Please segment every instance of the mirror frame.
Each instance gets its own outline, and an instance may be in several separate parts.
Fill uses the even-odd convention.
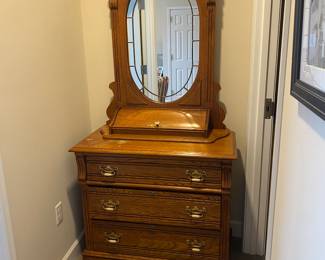
[[[109,6],[111,13],[111,21],[115,76],[115,82],[110,84],[110,88],[113,92],[114,96],[112,101],[107,110],[108,119],[107,124],[111,122],[120,108],[125,107],[163,108],[165,109],[172,108],[187,109],[185,108],[198,109],[210,109],[210,117],[211,127],[216,129],[225,128],[223,122],[225,118],[225,111],[224,107],[219,101],[220,86],[214,81],[215,41],[215,26],[216,22],[215,15],[215,9],[216,7],[215,0],[196,0],[199,9],[200,29],[200,44],[199,51],[200,58],[197,76],[190,90],[182,97],[174,102],[166,103],[159,103],[150,99],[143,94],[137,86],[132,77],[129,67],[128,39],[127,26],[127,12],[129,4],[129,0],[109,0]]]

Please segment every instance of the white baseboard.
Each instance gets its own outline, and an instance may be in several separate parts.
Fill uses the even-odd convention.
[[[232,232],[232,236],[238,238],[242,238],[242,222],[238,221],[231,221],[230,224],[231,224]]]
[[[82,232],[79,236],[73,243],[65,255],[62,259],[63,260],[82,260],[82,241],[84,237],[84,232]]]

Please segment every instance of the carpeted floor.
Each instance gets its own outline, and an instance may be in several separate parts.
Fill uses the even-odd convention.
[[[231,260],[263,260],[266,258],[258,256],[253,256],[244,254],[241,252],[242,244],[240,239],[233,239],[231,243]]]

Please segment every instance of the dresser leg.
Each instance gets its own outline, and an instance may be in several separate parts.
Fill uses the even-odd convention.
[[[223,237],[222,241],[222,260],[229,260],[230,258],[230,238],[231,240],[230,233],[230,220],[229,222],[230,216],[230,195],[226,194],[223,194],[222,197],[222,209],[223,207],[222,216],[222,233]]]

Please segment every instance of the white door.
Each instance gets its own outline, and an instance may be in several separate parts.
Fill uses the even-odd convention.
[[[284,29],[282,31],[284,15],[283,16],[284,0],[277,0],[271,1],[263,0],[256,11],[255,26],[253,64],[253,80],[251,92],[250,109],[249,133],[246,163],[246,197],[244,229],[243,244],[243,252],[251,254],[264,255],[266,247],[268,216],[270,193],[271,170],[273,154],[274,136],[275,112],[278,83],[280,78],[279,69],[280,59],[282,54],[281,46]],[[270,100],[274,103],[268,106],[266,100]],[[260,13],[264,14],[262,17]]]
[[[195,79],[197,72],[197,66],[191,67],[194,65],[198,65],[199,53],[199,43],[195,40],[199,39],[198,32],[198,21],[197,17],[193,16],[190,8],[178,8],[176,9],[171,9],[169,14],[170,26],[170,33],[169,48],[170,52],[169,73],[170,86],[168,94],[172,95],[179,92],[179,94],[173,96],[171,101],[183,96],[188,91],[185,89],[181,90],[184,86],[188,89],[192,84]],[[193,21],[195,26],[192,25]]]

